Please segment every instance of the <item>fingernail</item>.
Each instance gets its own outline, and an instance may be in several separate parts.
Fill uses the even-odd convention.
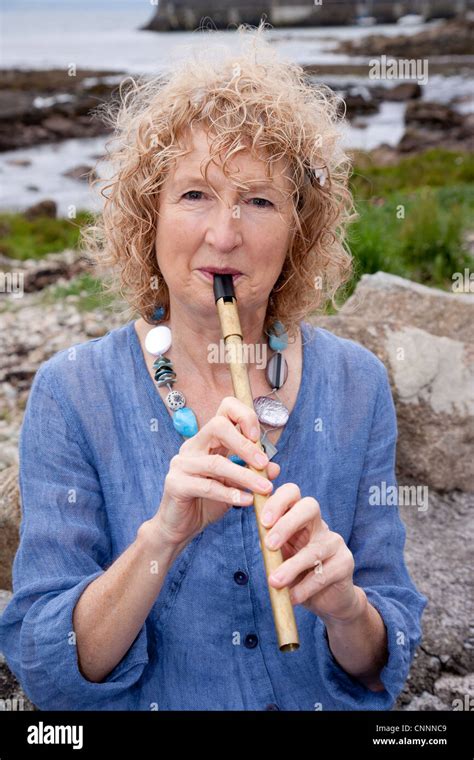
[[[258,464],[263,466],[267,464],[269,460],[268,459],[268,458],[264,453],[260,452],[255,455],[255,462]]]
[[[270,548],[274,548],[278,545],[280,538],[278,534],[274,533],[269,535],[266,538],[266,543]]]
[[[252,427],[251,432],[250,430],[251,438],[255,441],[257,441],[259,438],[260,432],[257,427]]]
[[[262,516],[261,520],[263,525],[271,525],[272,521],[272,514],[270,511],[266,511]]]
[[[283,573],[277,572],[270,574],[270,580],[273,580],[279,582],[283,580]]]
[[[267,480],[263,478],[258,478],[257,482],[258,482],[259,487],[266,490],[270,490],[273,488],[273,484]]]

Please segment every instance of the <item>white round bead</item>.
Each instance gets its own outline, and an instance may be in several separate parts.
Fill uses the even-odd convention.
[[[158,356],[165,353],[172,345],[172,341],[171,330],[166,326],[163,325],[152,328],[147,334],[145,340],[145,347],[147,352],[155,356]]]

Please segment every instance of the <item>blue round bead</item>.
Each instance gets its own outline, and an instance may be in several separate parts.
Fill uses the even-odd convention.
[[[247,463],[241,458],[237,455],[233,454],[228,457],[232,462],[242,466],[246,466]]]
[[[288,337],[284,338],[270,335],[269,338],[269,344],[272,350],[277,351],[282,351],[286,349],[288,345]]]
[[[288,335],[281,321],[276,320],[272,326],[271,331],[269,335],[269,344],[272,350],[277,351],[281,351],[285,350],[288,346]]]
[[[165,310],[163,306],[158,306],[155,310],[152,316],[153,321],[160,321],[163,317],[165,313]]]
[[[188,438],[194,436],[198,431],[198,424],[194,412],[189,407],[183,407],[175,412],[173,416],[173,424],[178,433]]]

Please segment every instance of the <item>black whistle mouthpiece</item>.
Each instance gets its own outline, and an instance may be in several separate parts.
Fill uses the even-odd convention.
[[[234,299],[235,295],[232,275],[228,274],[214,274],[213,286],[214,292],[215,302],[224,297],[224,301],[228,301]]]

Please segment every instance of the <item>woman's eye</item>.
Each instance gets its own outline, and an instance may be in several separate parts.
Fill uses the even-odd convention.
[[[195,200],[195,198],[186,198],[186,196],[195,195],[202,195],[202,191],[189,191],[185,193],[184,193],[182,197],[189,200]],[[199,200],[199,199],[200,198],[196,199]]]
[[[253,198],[252,197],[251,202],[255,201],[259,202],[255,205],[260,208],[267,208],[273,206],[272,202],[266,199],[262,198]],[[254,205],[253,202],[252,205]]]

